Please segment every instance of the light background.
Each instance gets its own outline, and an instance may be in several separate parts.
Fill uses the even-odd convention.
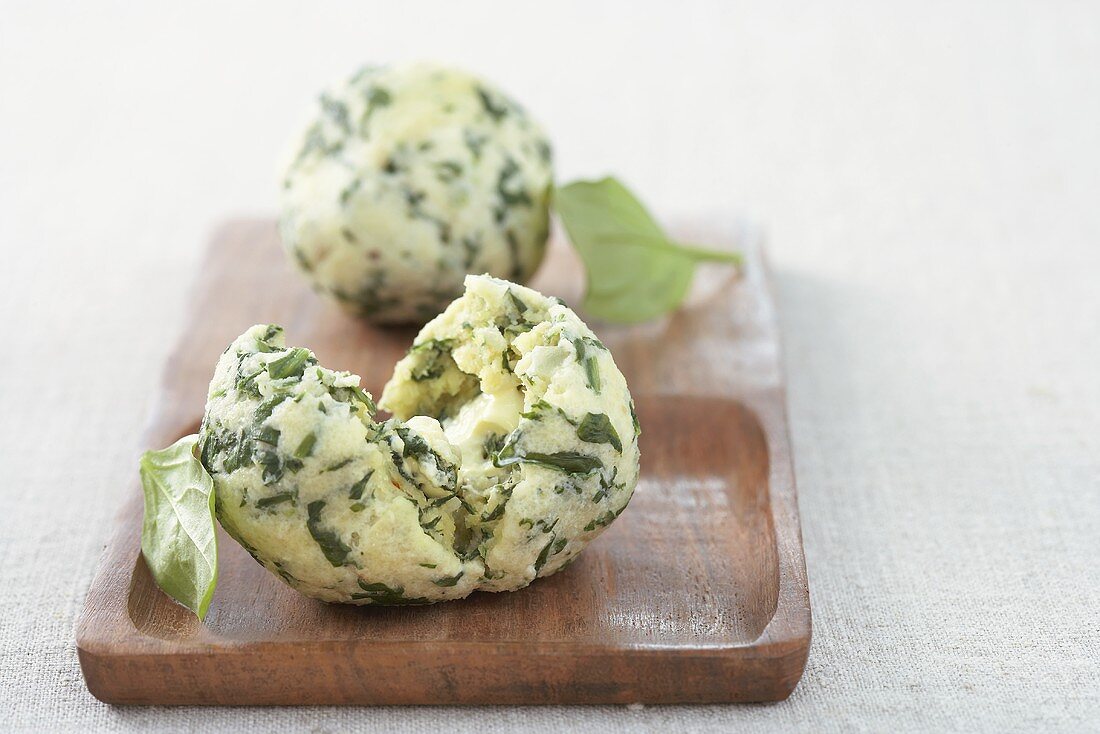
[[[376,731],[602,731],[1100,730],[1100,11],[1094,3],[878,3],[858,4],[567,2],[545,3],[118,3],[4,2],[0,7],[0,491],[0,706],[6,726],[29,730]],[[224,216],[273,212],[276,156],[317,88],[361,63],[434,57],[483,73],[521,99],[556,140],[560,179],[613,172],[629,182],[663,217],[747,214],[765,227],[776,271],[790,387],[790,408],[815,626],[813,647],[803,681],[788,703],[743,707],[223,710],[110,708],[84,689],[73,646],[73,625],[110,524],[135,467],[139,432],[207,233]]]

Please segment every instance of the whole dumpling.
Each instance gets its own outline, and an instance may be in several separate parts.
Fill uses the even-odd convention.
[[[553,180],[551,147],[544,133],[517,103],[482,80],[454,69],[424,63],[404,66],[364,68],[342,84],[321,95],[316,116],[295,143],[283,177],[280,229],[285,248],[316,289],[358,315],[380,323],[425,322],[461,293],[466,273],[486,273],[525,283],[543,259],[548,232],[550,188]]]
[[[302,593],[327,601],[360,604],[420,604],[463,597],[475,590],[516,590],[563,567],[624,510],[638,478],[638,427],[625,381],[608,352],[570,309],[529,289],[487,276],[470,276],[465,294],[424,328],[384,391],[383,405],[394,416],[378,423],[372,398],[359,388],[359,377],[322,368],[308,349],[285,347],[280,327],[257,325],[244,332],[221,357],[212,380],[200,438],[200,457],[214,481],[218,520],[260,563]]]

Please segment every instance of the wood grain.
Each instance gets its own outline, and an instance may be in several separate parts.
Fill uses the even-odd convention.
[[[701,269],[687,306],[666,320],[629,328],[592,324],[628,379],[642,426],[642,478],[628,511],[567,570],[513,594],[476,593],[467,599],[428,607],[362,608],[328,605],[300,596],[254,562],[240,547],[220,532],[220,581],[205,625],[158,591],[140,555],[141,495],[135,470],[128,499],[90,589],[77,632],[78,655],[88,687],[101,701],[139,704],[349,704],[726,702],[779,700],[790,694],[804,669],[810,641],[810,611],[787,427],[774,311],[759,251],[750,248],[743,278],[721,268]],[[288,344],[309,346],[327,367],[355,371],[376,396],[413,337],[412,329],[376,329],[354,321],[308,291],[280,254],[274,225],[266,221],[231,222],[215,235],[193,297],[188,326],[167,364],[157,406],[142,448],[161,447],[196,429],[216,358],[230,341],[252,323],[273,322],[285,326]],[[533,286],[577,304],[582,274],[569,248],[555,244]],[[693,241],[729,243],[731,233],[694,228]]]

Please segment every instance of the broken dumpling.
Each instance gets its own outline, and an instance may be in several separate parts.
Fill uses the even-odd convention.
[[[530,289],[484,275],[466,278],[466,293],[423,329],[384,390],[381,404],[395,416],[386,422],[375,421],[375,404],[354,375],[322,368],[308,349],[284,347],[281,328],[255,325],[233,343],[220,360],[211,386],[200,441],[202,462],[214,479],[218,518],[224,527],[264,566],[306,595],[334,602],[393,604],[427,603],[463,597],[475,590],[512,591],[564,567],[626,507],[638,478],[638,427],[626,382],[609,353],[571,309]]]

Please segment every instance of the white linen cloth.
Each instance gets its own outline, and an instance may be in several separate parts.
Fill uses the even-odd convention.
[[[644,3],[65,3],[43,0],[0,4],[0,478],[0,727],[31,731],[415,731],[442,726],[449,731],[1019,731],[1100,731],[1100,5],[1082,3],[862,3],[824,9],[815,4]],[[114,514],[136,469],[139,435],[165,355],[182,325],[184,297],[209,229],[226,216],[275,212],[275,157],[318,86],[365,61],[436,57],[486,74],[530,108],[556,140],[560,179],[616,173],[665,217],[741,213],[763,223],[776,272],[789,379],[789,402],[814,617],[814,641],[804,679],[788,702],[764,706],[527,708],[170,709],[108,707],[87,694],[77,665],[72,630]]]

